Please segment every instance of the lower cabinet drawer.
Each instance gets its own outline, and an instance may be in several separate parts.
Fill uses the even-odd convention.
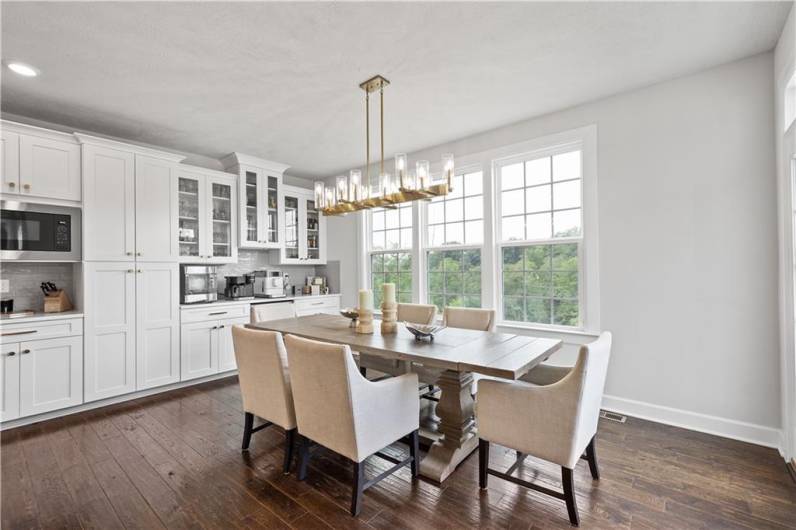
[[[215,320],[222,320],[232,318],[249,317],[249,304],[234,304],[235,305],[210,306],[194,309],[181,309],[181,323],[199,322]]]
[[[314,311],[319,312],[327,312],[321,310],[332,310],[339,309],[340,301],[339,297],[325,297],[318,299],[296,299],[295,302],[296,313],[305,313]]]
[[[4,323],[0,328],[0,344],[5,344],[18,342],[62,337],[79,336],[83,334],[83,319],[79,317],[60,320],[49,320],[33,322],[19,323]]]

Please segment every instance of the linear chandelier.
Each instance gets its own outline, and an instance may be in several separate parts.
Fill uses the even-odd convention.
[[[339,215],[371,208],[396,208],[397,204],[447,195],[452,189],[454,166],[454,158],[452,154],[442,154],[443,173],[438,177],[431,176],[429,160],[417,160],[413,174],[408,168],[406,153],[396,153],[395,158],[395,175],[384,172],[384,89],[390,82],[379,74],[358,85],[365,91],[366,121],[366,154],[365,177],[363,181],[361,170],[351,170],[348,176],[336,176],[334,186],[326,186],[323,181],[315,181],[314,186],[315,204],[326,216]],[[371,186],[370,177],[370,93],[379,91],[380,111],[380,169],[376,186]]]

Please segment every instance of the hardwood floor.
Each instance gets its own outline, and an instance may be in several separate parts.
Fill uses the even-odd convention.
[[[2,528],[7,529],[46,528],[397,528],[569,528],[565,503],[492,477],[487,492],[478,489],[477,451],[440,487],[424,481],[412,482],[407,467],[365,492],[362,514],[354,520],[348,513],[352,475],[350,464],[322,448],[314,454],[306,483],[282,474],[284,432],[272,427],[253,435],[249,453],[241,453],[243,413],[236,379],[232,378],[2,432]],[[574,473],[582,528],[796,528],[796,489],[777,451],[631,418],[624,425],[602,420],[597,438],[601,480],[592,481],[586,461],[580,461]],[[518,476],[560,489],[560,468],[528,458]],[[506,470],[514,461],[514,452],[492,445],[489,466]],[[367,462],[367,476],[373,476],[392,464],[373,458]],[[390,449],[396,457],[406,453],[407,448],[399,444]]]

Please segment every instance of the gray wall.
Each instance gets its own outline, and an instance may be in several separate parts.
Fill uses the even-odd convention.
[[[411,154],[410,159],[438,160],[444,151],[462,156],[592,124],[598,125],[600,303],[602,328],[613,332],[615,344],[605,393],[631,408],[637,404],[657,417],[665,417],[670,408],[680,412],[666,419],[686,417],[700,428],[712,429],[701,422],[705,414],[729,430],[743,422],[754,424],[752,437],[763,436],[767,444],[777,437],[780,420],[777,303],[777,246],[772,53],[767,53],[688,76],[508,126]],[[329,221],[330,249],[341,263],[343,289],[357,284],[355,215]]]
[[[78,302],[75,296],[75,290],[76,286],[74,268],[77,266],[70,263],[27,263],[4,261],[0,265],[0,279],[9,280],[9,292],[0,294],[0,298],[5,299],[10,298],[14,299],[14,311],[20,311],[27,310],[42,311],[44,305],[42,292],[40,288],[40,283],[50,281],[56,284],[58,288],[64,289],[72,302],[77,308]]]

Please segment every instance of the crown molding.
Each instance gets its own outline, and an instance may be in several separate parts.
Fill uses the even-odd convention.
[[[136,154],[178,163],[184,160],[186,156],[128,143],[82,133],[75,132],[73,135],[81,145],[95,145],[115,149],[134,152]]]
[[[236,152],[233,152],[220,160],[222,166],[226,169],[234,168],[238,166],[251,166],[276,172],[280,174],[284,173],[290,166],[289,165],[252,156]]]

